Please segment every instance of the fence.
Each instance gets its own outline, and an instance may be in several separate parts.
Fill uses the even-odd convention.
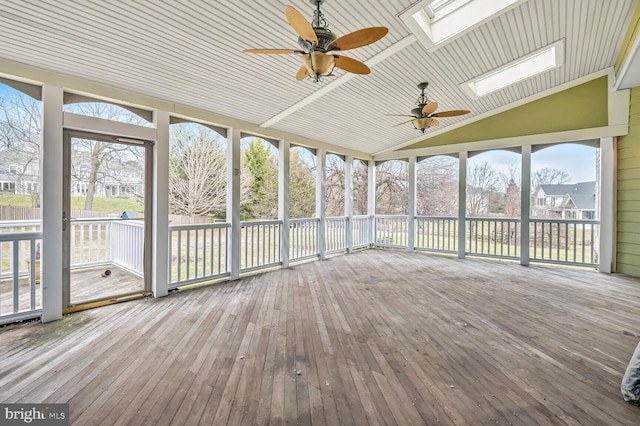
[[[230,224],[224,223],[212,224],[176,225],[169,227],[169,273],[170,281],[169,288],[175,288],[179,286],[218,278],[228,275],[227,260],[228,234]]]
[[[0,233],[0,258],[2,262],[0,269],[0,274],[4,279],[0,280],[0,323],[10,322],[37,317],[41,308],[40,292],[36,290],[36,277],[39,272],[39,261],[31,261],[36,259],[37,248],[42,236],[41,232],[6,232]],[[28,280],[23,279],[26,274]]]
[[[281,263],[280,256],[280,234],[283,222],[275,220],[269,220],[267,221],[251,221],[241,222],[241,262],[240,271],[245,272],[257,269],[279,265]]]
[[[290,219],[289,258],[293,261],[317,257],[319,254],[318,242],[317,237],[319,224],[320,222],[318,218],[305,218],[301,219]]]
[[[466,252],[471,255],[488,256],[503,258],[516,258],[520,256],[520,219],[504,218],[468,218],[466,221]]]
[[[375,215],[376,235],[375,245],[385,247],[407,247],[408,241],[408,229],[409,225],[407,216],[393,215]]]
[[[416,250],[432,251],[439,252],[457,252],[458,219],[454,217],[438,217],[416,216],[416,238],[415,240]]]
[[[594,266],[598,264],[598,259],[596,241],[600,225],[599,221],[547,219],[530,219],[530,225],[531,229],[530,234],[533,243],[530,255],[534,261]]]

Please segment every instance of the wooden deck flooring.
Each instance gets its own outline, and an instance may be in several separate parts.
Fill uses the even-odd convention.
[[[0,402],[69,402],[72,423],[85,424],[219,425],[304,424],[336,425],[505,424],[640,425],[640,408],[624,403],[619,388],[622,375],[640,336],[640,280],[576,269],[534,266],[526,268],[513,263],[412,254],[397,251],[369,250],[225,283],[176,293],[162,299],[144,299],[68,315],[62,321],[46,324],[34,323],[0,328]]]

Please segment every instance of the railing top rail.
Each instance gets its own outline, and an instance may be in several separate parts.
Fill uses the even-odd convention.
[[[325,217],[325,220],[332,221],[341,221],[348,220],[348,217],[346,216],[329,216]]]
[[[275,219],[276,220],[259,220],[245,221],[241,221],[241,226],[244,227],[248,226],[265,225],[282,225],[283,221]]]
[[[231,224],[227,222],[218,222],[216,223],[193,224],[170,225],[168,230],[187,230],[204,229],[231,228]]]
[[[8,227],[23,226],[27,226],[40,225],[42,221],[38,220],[14,220],[12,221],[0,221],[0,228]]]
[[[480,221],[495,221],[514,222],[519,222],[522,220],[519,218],[512,218],[492,217],[468,217],[464,218],[467,220]]]
[[[290,219],[289,222],[291,223],[295,223],[314,222],[319,222],[320,220],[320,218],[297,218],[295,219]]]
[[[0,233],[0,242],[15,241],[33,240],[42,238],[42,232],[12,232],[10,233]]]
[[[559,223],[576,224],[580,224],[584,223],[589,224],[600,224],[600,220],[578,219],[552,219],[534,218],[530,218],[530,223]]]
[[[144,217],[128,218],[121,218],[119,217],[115,218],[106,217],[102,218],[70,218],[70,222],[74,223],[78,222],[85,223],[100,222],[98,223],[107,222],[122,222],[127,221],[140,223],[144,221]]]
[[[417,219],[428,219],[447,220],[456,220],[459,218],[456,216],[430,216],[422,215],[418,215],[414,217]]]
[[[373,217],[372,215],[354,215],[353,218],[355,220],[362,220],[369,219]]]
[[[386,219],[406,219],[410,216],[406,215],[386,215],[376,214],[375,216],[376,220],[377,218]]]

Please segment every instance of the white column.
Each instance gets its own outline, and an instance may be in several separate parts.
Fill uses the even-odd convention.
[[[372,245],[375,245],[377,237],[376,236],[376,221],[375,217],[376,211],[376,165],[374,160],[369,160],[368,163],[368,215],[370,219],[370,239],[369,243]]]
[[[168,197],[169,189],[169,121],[170,117],[168,111],[156,111],[154,115],[154,121],[157,131],[156,141],[153,150],[153,176],[152,235],[152,290],[154,297],[163,297],[168,295],[169,273],[169,249],[168,232],[169,222],[168,218],[169,212],[169,201]]]
[[[417,208],[416,204],[417,194],[417,175],[416,171],[417,165],[417,159],[414,155],[408,158],[408,177],[409,181],[408,184],[408,225],[408,252],[415,252],[415,236],[416,232],[415,229]]]
[[[61,243],[63,236],[63,154],[64,147],[63,136],[63,88],[44,85],[42,89],[43,121],[42,127],[41,158],[42,169],[41,178],[41,213],[42,221],[41,278],[42,322],[49,322],[62,318],[63,300],[63,254],[61,248]]]
[[[531,157],[532,149],[531,145],[521,146],[521,210],[520,214],[521,220],[521,250],[520,263],[524,266],[528,266],[530,261],[530,220],[531,184]]]
[[[240,138],[241,140],[240,130],[236,128],[232,128],[227,131],[227,220],[231,225],[228,238],[227,257],[229,271],[231,280],[239,279],[241,262],[241,234],[240,211],[240,177],[241,172],[240,161]]]
[[[459,181],[458,198],[459,202],[458,211],[458,258],[462,259],[465,258],[466,248],[466,197],[467,175],[467,166],[468,152],[464,151],[459,153]]]
[[[325,229],[326,207],[326,151],[323,149],[317,149],[316,154],[316,161],[317,165],[316,174],[316,217],[319,219],[317,240],[319,256],[320,259],[326,259]]]
[[[603,273],[610,273],[615,272],[616,234],[616,215],[617,193],[616,180],[617,176],[616,169],[616,139],[612,137],[600,138],[600,154],[598,198],[598,208],[600,224],[599,237],[599,246],[597,249],[599,253],[599,271]]]
[[[344,165],[345,181],[345,215],[347,219],[345,232],[347,251],[350,254],[353,250],[353,202],[354,198],[353,191],[353,166],[354,160],[353,156],[346,156]]]
[[[278,217],[282,224],[280,239],[280,257],[283,268],[289,268],[289,244],[290,228],[289,224],[290,212],[290,145],[289,141],[279,140],[278,180],[279,184],[278,188]]]

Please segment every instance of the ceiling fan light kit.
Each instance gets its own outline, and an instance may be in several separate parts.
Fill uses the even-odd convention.
[[[412,117],[412,119],[395,125],[392,127],[397,127],[411,122],[414,128],[424,133],[431,127],[439,126],[440,122],[436,117],[450,117],[462,115],[470,113],[470,110],[455,110],[436,112],[439,104],[430,100],[425,91],[429,84],[428,82],[423,82],[418,84],[418,88],[422,91],[416,102],[417,107],[411,110],[411,115],[399,114],[384,114],[388,116],[393,116]]]
[[[369,45],[383,38],[389,32],[387,27],[371,27],[358,30],[338,38],[330,29],[320,7],[326,0],[310,0],[315,7],[314,14],[311,22],[307,21],[301,13],[291,6],[285,6],[286,19],[298,36],[298,44],[301,50],[285,49],[247,49],[243,52],[258,54],[294,54],[301,57],[302,65],[295,76],[298,81],[308,78],[318,83],[322,77],[332,76],[334,68],[338,68],[351,73],[360,74],[370,74],[370,68],[362,62],[345,56],[335,54],[331,52],[348,50]]]

